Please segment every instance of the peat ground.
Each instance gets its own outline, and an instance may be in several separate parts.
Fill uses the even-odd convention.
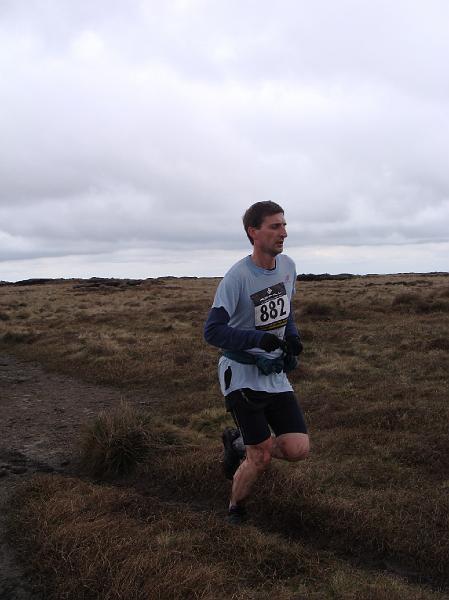
[[[74,464],[78,450],[77,443],[82,426],[100,410],[114,407],[124,400],[131,401],[127,394],[114,388],[83,382],[75,378],[48,372],[39,364],[20,360],[11,355],[0,354],[0,572],[0,600],[32,600],[45,598],[34,587],[37,581],[18,559],[6,537],[7,521],[14,495],[34,474],[57,473],[68,475],[76,469]],[[151,401],[147,395],[138,397],[134,393],[131,400],[141,408]]]
[[[294,307],[306,347],[299,370],[292,376],[310,427],[313,449],[310,459],[300,465],[275,464],[260,483],[250,504],[252,519],[241,537],[222,523],[228,489],[219,469],[219,432],[227,422],[215,379],[217,353],[202,342],[201,329],[218,280],[150,280],[131,286],[63,282],[0,288],[0,345],[4,354],[0,363],[2,499],[24,481],[8,513],[14,515],[14,543],[24,563],[12,562],[12,554],[4,555],[11,590],[16,585],[17,598],[33,597],[21,570],[30,565],[39,589],[49,598],[265,598],[313,598],[428,599],[448,597],[449,546],[448,505],[449,277],[401,275],[299,283]],[[74,468],[79,430],[101,410],[111,411],[124,399],[155,417],[154,428],[170,430],[175,442],[150,457],[133,477],[119,481],[92,481]]]

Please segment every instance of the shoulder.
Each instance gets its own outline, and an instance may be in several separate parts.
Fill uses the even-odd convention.
[[[296,266],[294,261],[289,256],[284,254],[281,254],[276,258],[281,262],[279,263],[281,267],[287,270],[292,269],[290,270],[296,271]]]
[[[230,297],[237,298],[237,296],[243,292],[245,282],[248,278],[248,268],[246,258],[244,258],[233,265],[225,274],[218,286],[217,291],[217,297]]]
[[[249,269],[248,262],[249,257],[245,257],[240,260],[231,267],[224,275],[223,280],[233,281],[237,281],[241,279],[246,277]]]

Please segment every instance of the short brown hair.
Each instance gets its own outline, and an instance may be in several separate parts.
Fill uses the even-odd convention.
[[[281,206],[271,201],[261,201],[254,204],[248,208],[243,216],[243,223],[247,236],[253,246],[254,242],[248,232],[248,227],[260,228],[265,217],[280,213],[285,213]]]

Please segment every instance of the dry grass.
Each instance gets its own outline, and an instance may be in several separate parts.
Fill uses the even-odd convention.
[[[448,432],[449,360],[449,277],[403,275],[331,281],[300,281],[294,303],[305,344],[300,366],[292,375],[310,430],[313,447],[310,459],[299,465],[276,464],[258,487],[251,504],[255,526],[270,530],[269,542],[285,549],[289,536],[302,541],[307,552],[329,561],[309,579],[293,582],[296,576],[274,577],[271,584],[279,598],[434,598],[433,594],[421,584],[411,585],[397,577],[371,573],[371,566],[393,565],[396,572],[436,586],[448,586],[449,560],[449,436]],[[131,487],[182,502],[186,511],[199,500],[208,510],[225,508],[228,487],[219,470],[219,430],[227,423],[216,380],[216,351],[202,343],[202,327],[218,281],[165,279],[127,289],[115,288],[75,289],[72,283],[2,289],[0,308],[0,343],[7,351],[45,363],[46,367],[93,381],[134,389],[146,389],[150,397],[159,398],[157,418],[163,427],[177,428],[191,443],[175,451],[169,447],[145,463]],[[211,532],[200,562],[205,570],[203,584],[195,583],[197,592],[213,598],[213,589],[230,591],[211,555],[215,540]],[[60,541],[44,543],[44,530],[36,543],[56,566]],[[79,565],[70,567],[88,591],[96,578],[81,573]],[[242,584],[242,598],[265,587],[258,581]],[[241,549],[243,565],[249,560],[249,545]],[[44,507],[36,503],[33,518],[39,519]],[[346,565],[325,553],[329,550],[348,561]],[[367,568],[354,571],[353,561]],[[325,582],[324,587],[315,584],[316,578]],[[181,518],[174,527],[183,530]],[[299,553],[299,540],[292,543]],[[183,554],[179,547],[172,556]],[[77,486],[71,492],[77,497]]]
[[[30,561],[41,574],[41,586],[46,598],[125,600],[218,599],[250,600],[275,598],[280,600],[336,598],[341,599],[436,600],[444,598],[425,587],[409,584],[394,576],[348,566],[329,554],[320,556],[300,542],[289,541],[249,526],[242,530],[228,526],[213,512],[202,510],[193,510],[183,503],[163,502],[150,495],[141,495],[131,490],[102,487],[72,479],[55,476],[41,476],[36,478],[18,495],[17,510],[12,516],[11,530],[25,558]]]
[[[163,436],[153,425],[149,414],[137,410],[128,404],[123,402],[111,412],[102,412],[95,418],[93,422],[86,425],[82,434],[80,458],[81,467],[92,476],[105,478],[126,476],[130,474],[135,468],[147,458],[151,451],[157,451],[163,442]]]

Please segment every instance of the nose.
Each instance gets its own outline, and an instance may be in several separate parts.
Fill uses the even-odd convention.
[[[287,227],[283,226],[281,232],[281,234],[282,238],[286,238],[288,234],[287,233],[286,228]]]

